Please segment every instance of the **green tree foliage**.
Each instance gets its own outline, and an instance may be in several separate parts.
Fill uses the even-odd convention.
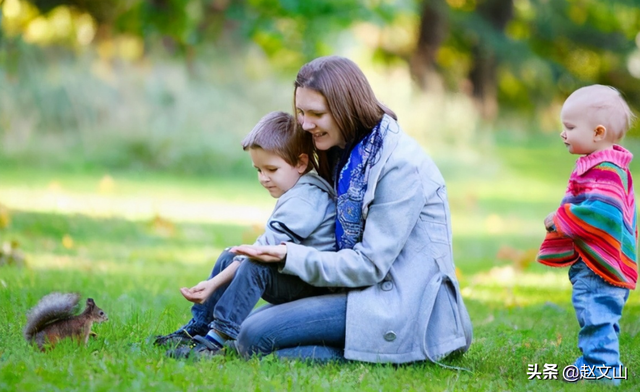
[[[640,54],[636,38],[640,29],[640,0],[282,0],[95,0],[4,0],[9,1],[29,1],[43,13],[51,12],[61,5],[91,15],[97,24],[94,43],[122,34],[141,38],[147,51],[159,43],[172,52],[189,55],[201,47],[225,40],[241,45],[248,41],[260,46],[277,68],[288,72],[314,57],[331,53],[345,33],[358,24],[367,23],[381,31],[400,24],[414,35],[410,41],[397,45],[393,39],[381,43],[375,52],[380,60],[405,62],[421,88],[431,88],[429,80],[436,78],[449,89],[466,91],[475,98],[485,118],[493,118],[498,106],[534,112],[546,105],[556,97],[561,98],[580,85],[591,83],[611,84],[622,89],[635,107],[640,107]]]
[[[495,83],[497,98],[502,106],[528,110],[534,110],[549,103],[556,96],[565,96],[581,85],[592,83],[610,84],[623,90],[637,108],[640,104],[640,71],[628,66],[630,59],[638,55],[637,35],[640,30],[640,2],[632,0],[610,1],[586,0],[446,0],[449,6],[446,13],[439,13],[448,26],[448,35],[439,49],[436,66],[450,87],[465,79],[473,82],[473,94],[477,95],[478,84],[483,82],[472,74],[483,61],[488,63],[483,88],[491,87],[491,83]],[[510,6],[513,14],[503,15]],[[433,0],[424,0],[425,5],[434,4]]]
[[[366,20],[382,25],[389,23],[400,10],[413,6],[413,0],[316,0],[312,1],[294,0],[245,0],[241,1],[219,0],[115,0],[107,2],[98,0],[19,0],[30,2],[44,14],[62,6],[90,14],[98,26],[98,39],[109,39],[115,34],[127,34],[143,38],[148,47],[160,41],[169,49],[184,53],[200,45],[208,45],[222,37],[235,39],[240,42],[249,40],[259,45],[270,58],[280,66],[294,67],[317,56],[330,53],[341,34],[355,23]]]
[[[536,59],[542,59],[546,64],[547,72],[552,75],[552,81],[562,94],[567,94],[580,85],[586,83],[600,83],[609,84],[623,88],[636,103],[640,103],[640,80],[630,74],[627,64],[629,55],[638,51],[636,36],[640,31],[640,1],[547,1],[537,0],[534,4],[536,12],[529,22],[531,32],[528,38],[529,46]],[[534,79],[529,76],[526,88],[539,94],[534,87]],[[525,80],[525,75],[521,73],[520,78]]]
[[[390,22],[398,10],[394,6],[407,6],[398,1],[393,4],[386,1],[336,0],[303,1],[295,0],[249,0],[244,7],[238,7],[236,17],[247,35],[260,45],[270,57],[280,64],[297,67],[302,63],[320,55],[330,54],[333,45],[340,33],[359,21],[372,21],[381,25]]]

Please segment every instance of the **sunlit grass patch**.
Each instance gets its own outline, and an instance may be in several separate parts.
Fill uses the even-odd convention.
[[[565,274],[549,272],[527,272],[519,271],[509,264],[501,267],[494,267],[487,272],[478,273],[467,280],[462,292],[464,297],[482,302],[486,305],[505,306],[509,308],[545,304],[565,303],[570,296],[570,285]]]
[[[104,180],[89,173],[74,175],[65,174],[61,175],[52,174],[32,176],[22,170],[19,176],[11,172],[0,184],[3,202],[14,209],[37,212],[53,212],[61,214],[81,214],[96,217],[113,217],[131,220],[141,220],[161,217],[171,221],[231,223],[247,225],[266,221],[275,202],[255,180],[246,178],[238,180],[212,180],[200,178],[188,179],[173,178],[168,185],[163,176],[153,175],[147,177],[128,174],[110,177],[109,191],[103,191]]]

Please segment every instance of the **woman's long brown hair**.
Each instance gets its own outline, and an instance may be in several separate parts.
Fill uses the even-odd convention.
[[[306,88],[316,91],[325,97],[328,107],[338,126],[345,142],[348,146],[361,139],[374,128],[382,118],[385,113],[397,120],[396,114],[377,99],[366,77],[357,65],[352,61],[346,58],[338,56],[327,56],[318,58],[304,65],[299,71],[294,84],[294,112],[296,112],[295,94],[298,88]],[[315,149],[317,160],[318,171],[321,177],[333,184],[332,174],[337,158],[335,153]]]

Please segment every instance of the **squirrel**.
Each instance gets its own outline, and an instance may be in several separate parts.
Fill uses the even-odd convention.
[[[75,311],[81,295],[74,293],[64,293],[54,292],[43,297],[27,314],[27,323],[24,329],[24,337],[29,342],[35,342],[41,350],[45,351],[45,344],[49,343],[50,347],[54,347],[59,340],[68,337],[72,337],[80,343],[86,344],[90,335],[93,322],[101,323],[108,320],[106,313],[96,305],[92,298],[87,298],[86,307],[81,314],[75,315]]]

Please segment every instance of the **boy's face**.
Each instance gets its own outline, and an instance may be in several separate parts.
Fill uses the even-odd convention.
[[[589,110],[583,99],[578,99],[569,97],[562,107],[561,115],[561,119],[563,126],[563,130],[560,135],[571,154],[576,154],[583,155],[590,154],[599,149],[598,140],[596,129],[598,124],[594,125],[588,110]]]
[[[272,197],[278,198],[295,185],[298,180],[305,172],[308,163],[304,159],[300,159],[297,166],[292,166],[277,154],[266,151],[260,148],[250,148],[249,153],[254,166],[258,172],[258,178],[260,182],[269,192]]]

